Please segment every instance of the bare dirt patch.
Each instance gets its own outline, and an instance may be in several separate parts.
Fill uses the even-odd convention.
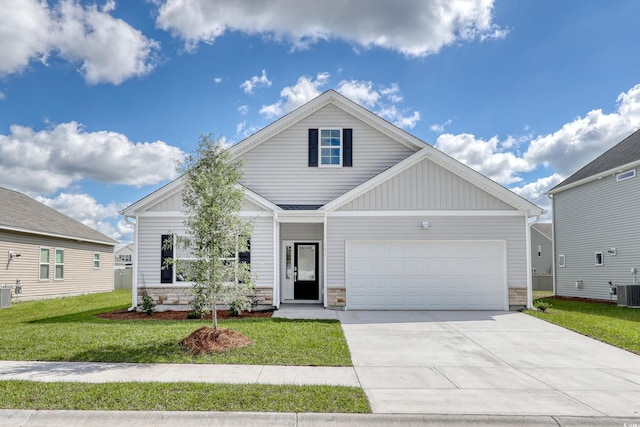
[[[581,302],[592,303],[607,305],[617,305],[617,300],[614,299],[613,301],[593,299],[587,298],[575,297],[553,296],[549,296],[544,299],[551,299],[567,301]]]
[[[190,311],[169,311],[155,312],[151,315],[146,314],[145,312],[129,311],[125,309],[105,313],[97,314],[97,317],[112,320],[190,320],[189,315]],[[272,310],[243,312],[238,316],[230,315],[227,310],[217,310],[217,319],[231,319],[254,318],[266,318],[271,317],[273,312]],[[212,319],[212,315],[210,314],[203,319]]]
[[[222,352],[234,348],[240,348],[253,343],[250,339],[244,335],[234,330],[222,328],[215,329],[207,326],[205,326],[193,332],[179,343],[187,348],[190,353],[196,355],[207,354],[215,352]]]

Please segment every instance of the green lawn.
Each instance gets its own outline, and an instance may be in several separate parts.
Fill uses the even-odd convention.
[[[557,300],[552,298],[542,298],[552,306],[545,312],[533,311],[525,311],[530,315],[547,321],[629,351],[640,354],[640,309],[636,309],[586,302]]]
[[[220,321],[219,326],[236,330],[251,338],[255,343],[244,348],[230,350],[224,353],[204,356],[191,356],[179,345],[179,341],[203,325],[210,325],[210,321],[193,320],[187,321],[169,321],[143,320],[131,321],[109,320],[98,318],[94,314],[125,308],[130,305],[130,291],[119,290],[114,292],[43,301],[13,303],[10,308],[0,310],[0,360],[83,361],[155,363],[203,363],[338,366],[351,366],[350,354],[339,323],[334,321],[293,320],[279,319],[241,319]]]
[[[180,411],[289,412],[358,413],[371,413],[366,396],[362,389],[350,387],[316,386],[203,384],[187,383],[117,383],[97,384],[75,383],[38,383],[23,381],[0,381],[0,408],[23,409],[80,410],[123,410]]]

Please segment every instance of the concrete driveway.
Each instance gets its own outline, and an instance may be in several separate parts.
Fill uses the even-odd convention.
[[[640,417],[640,356],[616,348],[521,313],[513,312],[416,311],[406,312],[378,311],[345,311],[338,314],[350,349],[354,366],[360,382],[369,398],[374,413],[470,414],[596,416]]]

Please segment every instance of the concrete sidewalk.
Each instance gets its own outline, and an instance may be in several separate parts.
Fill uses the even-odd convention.
[[[163,412],[105,411],[66,411],[0,410],[0,426],[49,427],[119,427],[123,425],[134,427],[142,426],[169,427],[199,427],[209,425],[229,427],[275,427],[289,427],[350,426],[377,427],[400,426],[406,427],[439,426],[456,427],[486,425],[501,427],[524,426],[548,427],[568,426],[603,426],[636,426],[638,421],[625,418],[599,417],[505,416],[446,415],[362,414],[268,413],[189,412]]]
[[[361,387],[353,367],[276,366],[256,365],[171,364],[100,363],[94,362],[44,362],[0,361],[0,380],[23,380],[45,382],[74,382],[97,383],[120,382],[187,382],[208,383],[253,384],[330,385],[356,387]]]

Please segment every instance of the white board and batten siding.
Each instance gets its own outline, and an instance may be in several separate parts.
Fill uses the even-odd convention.
[[[640,191],[640,176],[617,182],[614,174],[553,195],[556,290],[557,295],[610,300],[608,280],[616,284],[628,285],[633,283],[632,267],[637,269],[637,280],[640,284],[640,222],[639,218],[640,206],[638,195]],[[603,253],[603,266],[595,266],[595,254],[598,250]],[[560,254],[565,254],[565,267],[558,266],[557,261]],[[582,281],[582,289],[576,286],[576,281]],[[608,252],[612,247],[616,249],[615,255]]]
[[[168,286],[160,283],[161,265],[161,236],[168,234],[184,234],[184,216],[139,216],[138,221],[138,241],[138,287],[151,286]],[[273,218],[269,216],[253,218],[253,233],[251,237],[251,269],[256,278],[256,287],[272,287],[273,279]]]
[[[244,176],[242,182],[253,191],[276,204],[325,204],[358,185],[418,151],[417,147],[409,147],[392,140],[384,134],[334,106],[328,105],[280,133],[274,136],[267,142],[255,147],[240,157],[244,162]],[[353,167],[308,167],[308,128],[353,128]]]

